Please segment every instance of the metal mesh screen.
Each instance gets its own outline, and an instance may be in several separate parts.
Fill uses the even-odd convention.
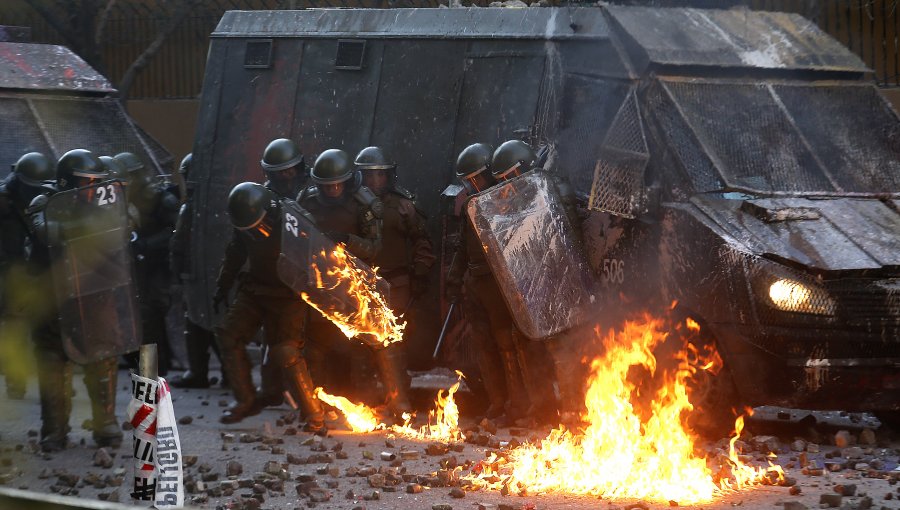
[[[707,156],[702,150],[672,101],[661,87],[654,87],[653,91],[648,94],[648,109],[657,121],[668,144],[678,157],[683,168],[696,191],[701,192],[719,190],[723,188],[723,183],[717,171]]]
[[[827,166],[833,179],[846,191],[859,192],[877,192],[900,191],[900,122],[873,86],[776,86],[775,90],[809,144]]]
[[[0,176],[7,175],[12,165],[25,153],[35,151],[41,152],[52,159],[54,155],[47,144],[25,100],[21,99],[0,97],[0,126],[3,126],[0,138]]]
[[[762,191],[832,191],[834,188],[767,86],[754,84],[668,82],[664,84],[680,106],[685,118],[717,164],[730,185]]]
[[[65,101],[48,99],[33,100],[33,104],[47,131],[48,136],[61,154],[76,148],[83,148],[91,151],[98,155],[114,155],[120,152],[127,151],[135,153],[149,169],[156,167],[148,158],[141,142],[125,115],[120,105],[113,99],[73,100],[68,97]]]
[[[649,160],[649,154],[636,95],[633,90],[627,96],[619,110],[603,142],[595,169],[589,204],[589,209],[607,212],[625,217],[633,218],[640,208],[643,191],[644,171]]]

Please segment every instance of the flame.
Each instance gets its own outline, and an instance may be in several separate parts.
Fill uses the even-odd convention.
[[[641,392],[635,383],[629,381],[629,371],[636,367],[649,373],[652,380],[657,374],[657,361],[651,351],[667,338],[662,321],[648,316],[639,322],[629,321],[619,333],[611,332],[604,339],[605,354],[592,361],[583,417],[587,426],[579,434],[560,426],[538,444],[526,444],[506,452],[504,457],[493,456],[476,465],[467,477],[477,485],[508,492],[527,493],[562,493],[600,496],[610,499],[634,498],[663,503],[674,501],[682,505],[708,502],[725,492],[760,483],[762,477],[769,476],[771,468],[760,470],[744,465],[734,452],[734,442],[719,476],[715,477],[705,458],[695,453],[695,440],[683,423],[686,414],[693,409],[688,397],[688,381],[698,368],[689,361],[705,361],[695,349],[679,352],[677,371],[661,371],[662,382],[650,400],[647,405],[636,403]],[[691,330],[697,322],[691,321],[686,324]],[[739,419],[737,435],[742,424]]]
[[[336,325],[348,339],[368,335],[372,341],[386,346],[402,340],[405,323],[400,322],[388,305],[387,300],[377,290],[376,269],[370,272],[361,268],[353,257],[349,255],[343,244],[339,243],[330,254],[323,250],[313,256],[310,266],[316,278],[316,288],[341,292],[355,300],[354,312],[345,313],[322,303],[315,303],[307,293],[301,293],[301,297],[311,306]],[[323,275],[320,265],[328,269]]]
[[[384,424],[380,423],[374,411],[362,403],[354,404],[346,398],[341,396],[332,395],[325,392],[322,387],[317,387],[314,392],[316,397],[323,402],[336,408],[344,415],[353,432],[359,432],[368,433],[380,428],[384,428]]]
[[[355,404],[344,397],[327,394],[321,387],[316,388],[315,393],[316,397],[339,410],[345,417],[353,432],[371,432],[377,430],[389,430],[397,435],[412,439],[450,442],[463,440],[465,437],[459,427],[459,411],[453,396],[458,390],[464,376],[460,371],[456,371],[458,378],[457,382],[452,385],[444,397],[444,390],[439,390],[435,401],[436,407],[430,411],[428,424],[417,429],[409,425],[416,415],[404,412],[404,424],[390,427],[378,420],[375,410],[361,403]]]
[[[465,436],[459,428],[459,410],[453,396],[459,388],[465,375],[457,369],[458,381],[452,385],[444,397],[443,390],[439,390],[435,402],[435,408],[429,412],[428,424],[416,429],[409,425],[415,415],[404,413],[404,425],[395,425],[390,430],[398,435],[413,439],[449,442],[465,440]]]

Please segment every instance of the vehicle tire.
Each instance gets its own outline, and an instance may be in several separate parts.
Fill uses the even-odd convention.
[[[694,377],[689,385],[689,396],[694,409],[688,418],[688,424],[696,433],[711,439],[718,439],[731,436],[733,432],[737,415],[742,412],[743,407],[730,369],[725,365],[715,374],[708,370],[698,370]]]

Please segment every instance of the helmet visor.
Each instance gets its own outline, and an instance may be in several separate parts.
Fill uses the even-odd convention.
[[[521,161],[520,161],[508,169],[500,173],[493,175],[498,181],[502,181],[509,180],[522,175],[523,171],[523,165]]]

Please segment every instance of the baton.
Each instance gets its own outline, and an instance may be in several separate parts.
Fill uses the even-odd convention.
[[[454,309],[456,303],[451,303],[444,321],[443,326],[438,339],[435,349],[433,353],[432,360],[437,359],[439,351],[446,333],[450,318]]]

